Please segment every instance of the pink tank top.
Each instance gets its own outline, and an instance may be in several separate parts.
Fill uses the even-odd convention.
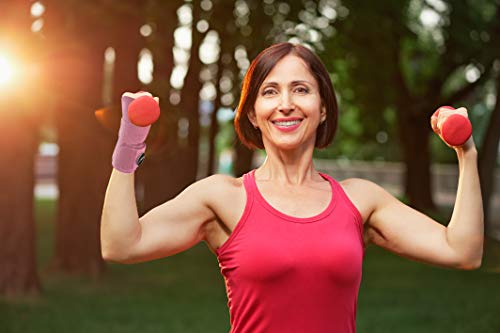
[[[216,252],[227,293],[231,328],[230,333],[305,333],[355,333],[357,300],[362,274],[362,263],[365,251],[363,244],[363,225],[360,213],[348,198],[339,183],[327,174],[319,174],[331,183],[332,199],[324,211],[312,217],[300,218],[287,215],[273,208],[258,192],[253,170],[243,176],[247,199],[243,215],[226,242]]]

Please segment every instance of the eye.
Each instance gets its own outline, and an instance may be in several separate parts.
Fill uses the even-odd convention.
[[[273,89],[264,89],[261,94],[264,95],[270,95],[275,93],[275,90]]]
[[[297,87],[295,90],[296,92],[301,93],[308,93],[309,91],[310,90],[306,87]]]

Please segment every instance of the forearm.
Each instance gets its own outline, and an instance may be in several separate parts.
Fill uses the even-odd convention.
[[[104,202],[101,221],[101,242],[102,254],[105,259],[119,261],[126,258],[126,251],[140,236],[141,229],[140,225],[135,196],[134,183],[134,173],[124,173],[117,170],[113,169],[106,192]]]
[[[452,216],[447,228],[447,239],[449,244],[459,255],[463,260],[464,266],[473,267],[480,265],[483,252],[484,224],[484,217],[482,199],[477,164],[477,152],[475,147],[470,149],[457,149],[457,153],[459,162],[459,176],[456,200]]]

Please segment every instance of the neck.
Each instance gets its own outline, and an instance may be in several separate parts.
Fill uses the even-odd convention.
[[[270,149],[266,148],[267,157],[264,162],[256,171],[257,179],[265,181],[272,180],[277,182],[282,185],[300,185],[311,181],[315,181],[321,178],[315,169],[312,158],[314,149],[314,145],[307,145],[309,146],[293,150],[281,150],[274,147]]]

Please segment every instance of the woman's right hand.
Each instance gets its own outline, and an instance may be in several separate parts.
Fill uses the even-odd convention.
[[[122,114],[118,138],[113,154],[112,160],[112,164],[115,169],[124,173],[133,173],[144,160],[146,146],[145,141],[151,127],[151,125],[143,127],[137,126],[131,123],[128,116],[128,110],[131,103],[136,99],[143,96],[147,96],[154,97],[149,92],[136,92],[138,93],[125,92],[121,98]],[[153,98],[159,103],[157,96]]]

